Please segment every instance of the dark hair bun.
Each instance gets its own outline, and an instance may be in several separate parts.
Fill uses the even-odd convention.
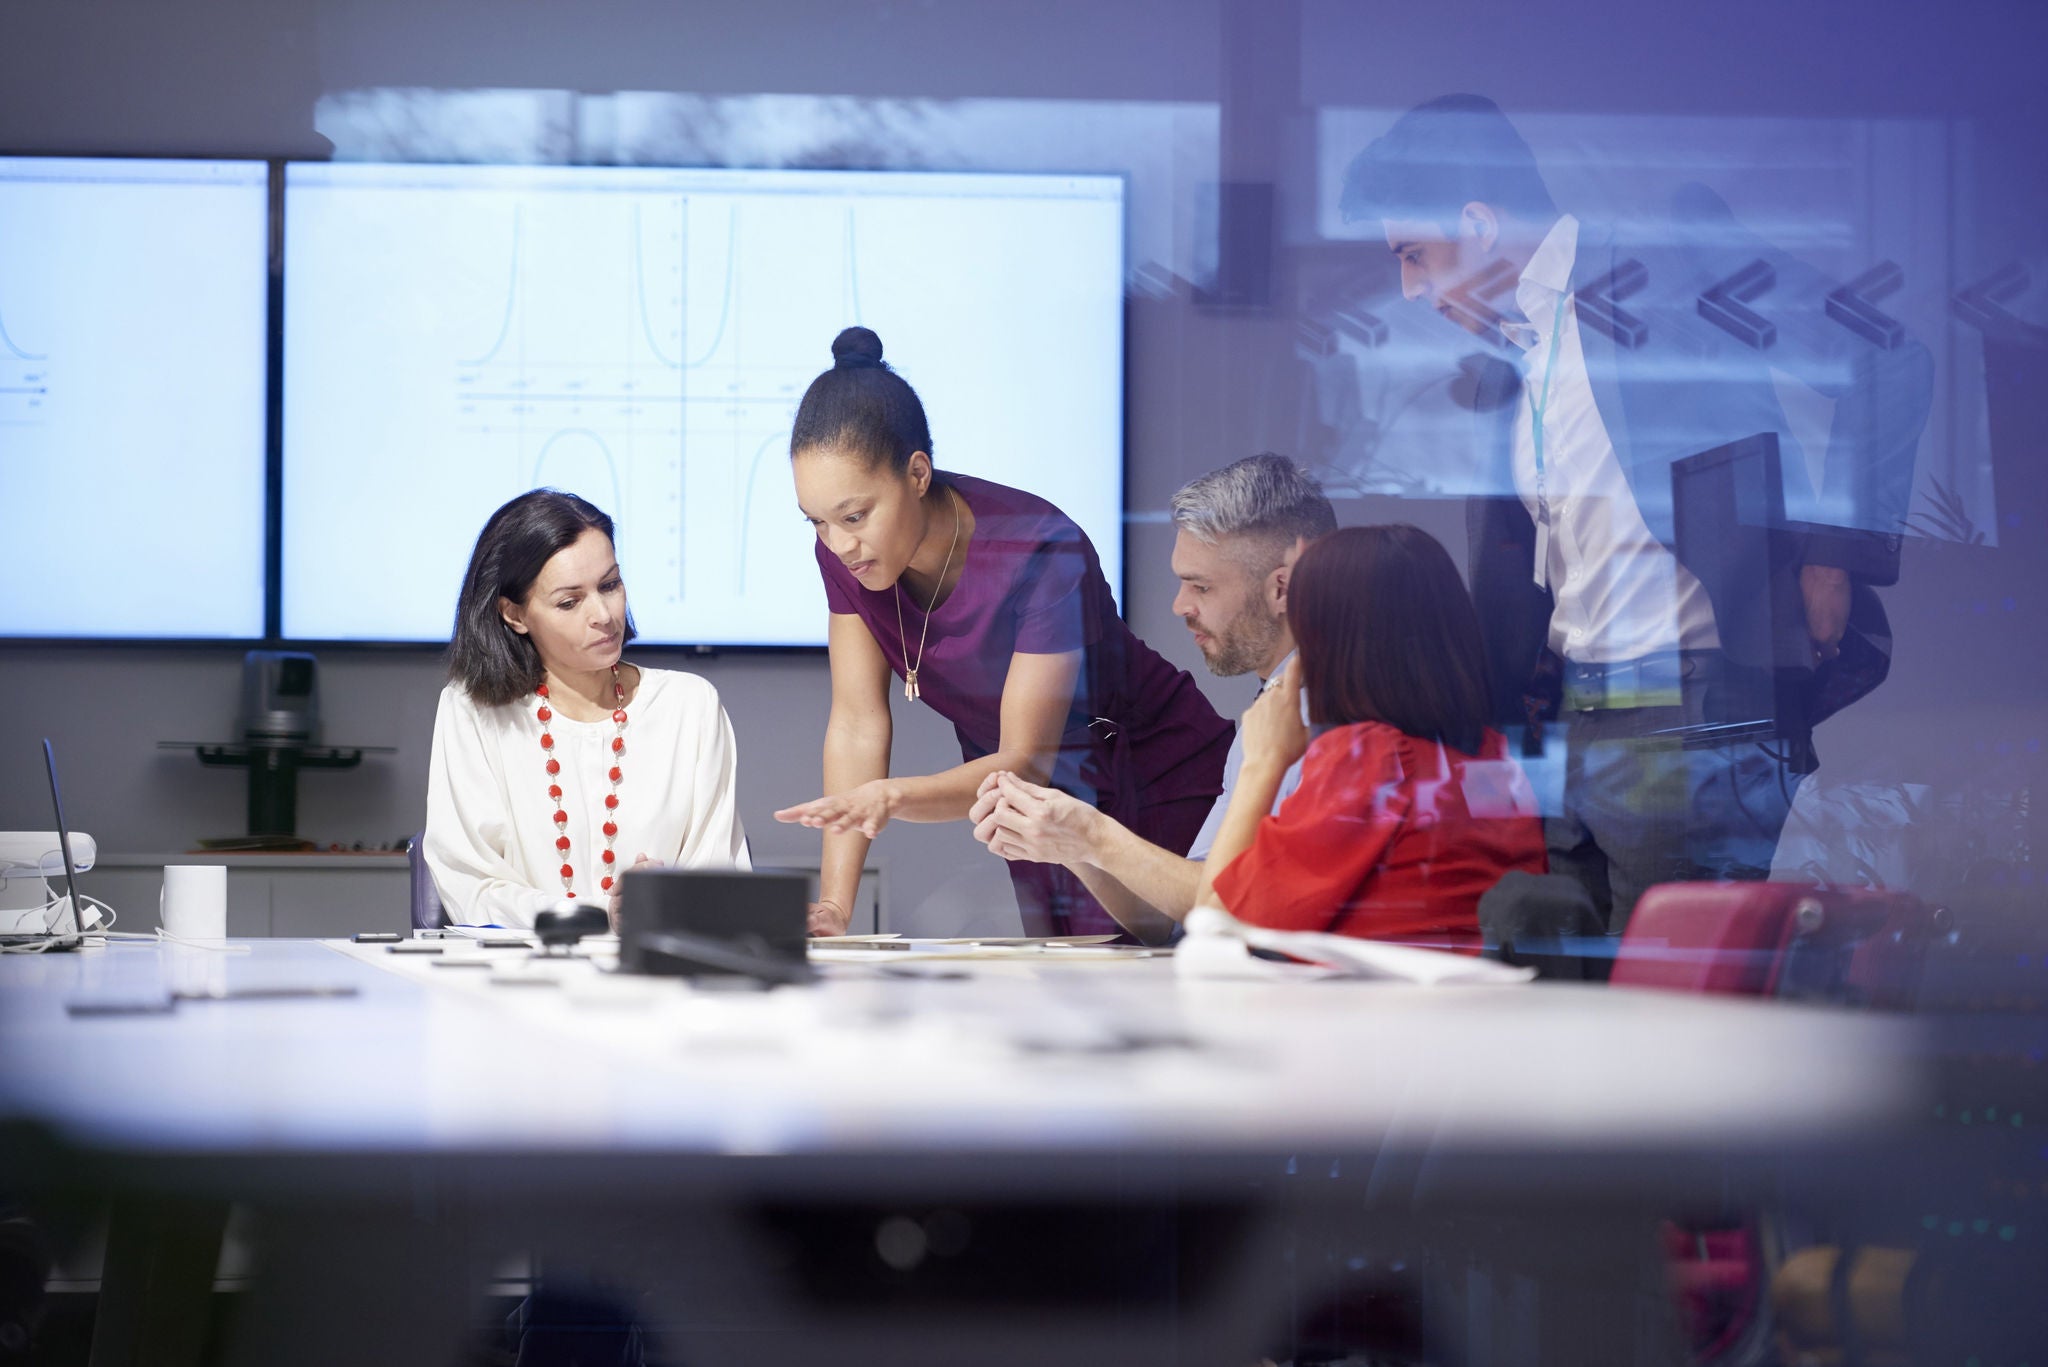
[[[832,348],[836,369],[887,368],[883,362],[883,345],[878,335],[867,327],[854,326],[842,330],[833,341]]]

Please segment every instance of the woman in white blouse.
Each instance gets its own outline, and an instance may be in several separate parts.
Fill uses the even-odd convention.
[[[712,685],[696,675],[644,668],[621,661],[622,647],[634,634],[608,516],[579,497],[543,488],[517,497],[493,513],[477,542],[462,588],[449,658],[450,681],[440,697],[430,767],[424,855],[449,918],[455,924],[530,927],[537,913],[567,898],[610,902],[618,875],[637,862],[712,868],[749,867],[745,836],[736,808],[736,749],[732,729]]]

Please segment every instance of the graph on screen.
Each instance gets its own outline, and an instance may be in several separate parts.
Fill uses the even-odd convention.
[[[445,639],[472,540],[493,507],[542,484],[578,493],[615,516],[632,607],[644,640],[697,644],[822,644],[827,612],[786,459],[793,410],[843,325],[871,326],[927,403],[940,465],[1032,489],[1065,509],[1094,539],[1115,585],[1120,553],[1122,184],[1116,178],[563,168],[292,166],[286,186],[284,632],[300,639]]]
[[[268,284],[268,169],[263,163],[0,157],[0,506],[9,510],[8,532],[0,538],[0,577],[33,590],[8,594],[0,612],[0,637],[252,638],[264,633],[265,427]]]

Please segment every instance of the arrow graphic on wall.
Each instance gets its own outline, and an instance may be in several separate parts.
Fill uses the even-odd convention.
[[[1903,271],[1896,262],[1885,260],[1826,296],[1825,308],[1829,317],[1879,348],[1888,350],[1898,347],[1905,339],[1905,330],[1897,320],[1877,309],[1873,302],[1898,290],[1903,282]]]
[[[1581,321],[1594,327],[1624,349],[1638,349],[1647,339],[1647,323],[1622,309],[1617,302],[1639,292],[1648,282],[1647,268],[1638,260],[1628,259],[1579,294],[1576,305]]]
[[[1454,321],[1476,335],[1490,340],[1503,347],[1513,346],[1498,328],[1504,316],[1486,302],[1511,287],[1519,273],[1510,262],[1498,259],[1460,283],[1444,295],[1446,311]]]
[[[1326,357],[1336,354],[1337,349],[1337,333],[1334,327],[1317,318],[1305,317],[1296,325],[1296,344],[1313,356]]]
[[[1766,350],[1776,339],[1776,325],[1745,306],[1775,286],[1775,272],[1768,262],[1757,258],[1698,297],[1698,311],[1701,316],[1753,349]]]
[[[1990,335],[2021,339],[2039,344],[2048,343],[2048,329],[2022,320],[2003,308],[2002,304],[2024,292],[2031,285],[2031,274],[2023,263],[2015,261],[1952,296],[1951,307],[1956,316],[1970,326]]]
[[[1337,329],[1368,348],[1377,348],[1388,340],[1388,328],[1384,321],[1374,314],[1361,308],[1350,307],[1337,309],[1332,319]]]

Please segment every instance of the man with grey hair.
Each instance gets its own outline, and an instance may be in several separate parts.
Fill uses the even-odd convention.
[[[1301,548],[1337,527],[1334,511],[1315,480],[1288,458],[1265,452],[1189,482],[1170,501],[1176,536],[1171,564],[1181,584],[1172,608],[1187,624],[1211,672],[1226,678],[1256,671],[1263,688],[1278,676],[1296,648],[1285,615],[1288,577]],[[1127,931],[1147,942],[1165,941],[1193,907],[1207,854],[1213,845],[1243,761],[1241,745],[1234,739],[1227,762],[1223,790],[1186,858],[1144,840],[1104,813],[1065,793],[998,772],[985,780],[971,815],[977,838],[1005,859],[1058,863],[1072,870]],[[1289,769],[1275,799],[1275,808],[1299,783],[1299,763]]]

